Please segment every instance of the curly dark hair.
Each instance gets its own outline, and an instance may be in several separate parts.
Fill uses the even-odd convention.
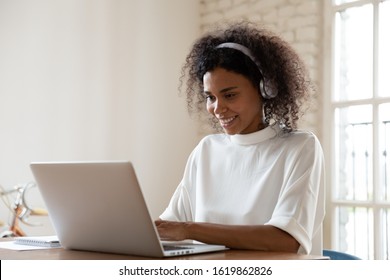
[[[266,124],[279,123],[287,132],[297,129],[297,122],[304,112],[303,106],[308,99],[313,89],[304,63],[290,45],[273,33],[250,22],[232,23],[224,28],[220,27],[206,34],[196,41],[186,59],[180,80],[180,89],[185,86],[188,110],[190,114],[206,112],[206,100],[203,94],[203,75],[207,72],[219,67],[245,76],[258,88],[261,79],[271,86],[272,90],[277,92],[276,96],[270,99],[262,98],[265,120]],[[219,44],[228,42],[237,43],[248,48],[261,66],[261,71],[249,57],[237,50],[229,48],[216,48]],[[208,115],[209,121],[213,122],[213,127],[218,129],[214,118]]]

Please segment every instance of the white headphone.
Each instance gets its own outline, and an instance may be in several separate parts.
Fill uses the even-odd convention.
[[[259,84],[261,95],[266,99],[271,99],[277,96],[277,92],[273,86],[268,82],[264,81],[264,76],[262,72],[260,63],[257,60],[250,50],[246,47],[240,44],[231,42],[227,42],[225,43],[220,44],[215,48],[227,48],[234,49],[241,52],[249,58],[250,58],[253,63],[257,66],[260,72],[262,77]]]

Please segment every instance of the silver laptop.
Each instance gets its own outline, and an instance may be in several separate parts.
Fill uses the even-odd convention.
[[[111,161],[109,162],[61,162],[31,163],[30,166],[48,211],[52,223],[61,244],[64,248],[69,249],[93,251],[154,257],[160,257],[202,253],[228,249],[224,246],[189,242],[176,244],[172,242],[165,243],[160,241],[154,222],[151,217],[138,182],[135,171],[130,161]]]

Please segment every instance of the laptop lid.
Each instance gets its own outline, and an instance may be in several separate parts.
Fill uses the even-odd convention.
[[[107,162],[38,162],[29,164],[49,213],[50,218],[57,235],[63,247],[67,249],[72,249],[157,257],[191,254],[227,249],[223,246],[217,246],[201,244],[197,246],[187,245],[184,250],[172,250],[165,252],[159,239],[157,230],[151,217],[138,182],[132,163],[128,161],[111,161]]]

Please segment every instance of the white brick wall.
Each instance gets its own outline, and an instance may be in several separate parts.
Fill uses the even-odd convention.
[[[213,24],[227,21],[245,19],[258,23],[274,31],[291,44],[301,56],[306,63],[312,78],[317,87],[317,94],[314,99],[309,112],[307,112],[300,125],[301,128],[312,130],[321,139],[321,126],[322,122],[321,99],[322,94],[321,90],[322,60],[322,36],[323,25],[322,14],[323,0],[200,0],[201,31],[205,33]]]

